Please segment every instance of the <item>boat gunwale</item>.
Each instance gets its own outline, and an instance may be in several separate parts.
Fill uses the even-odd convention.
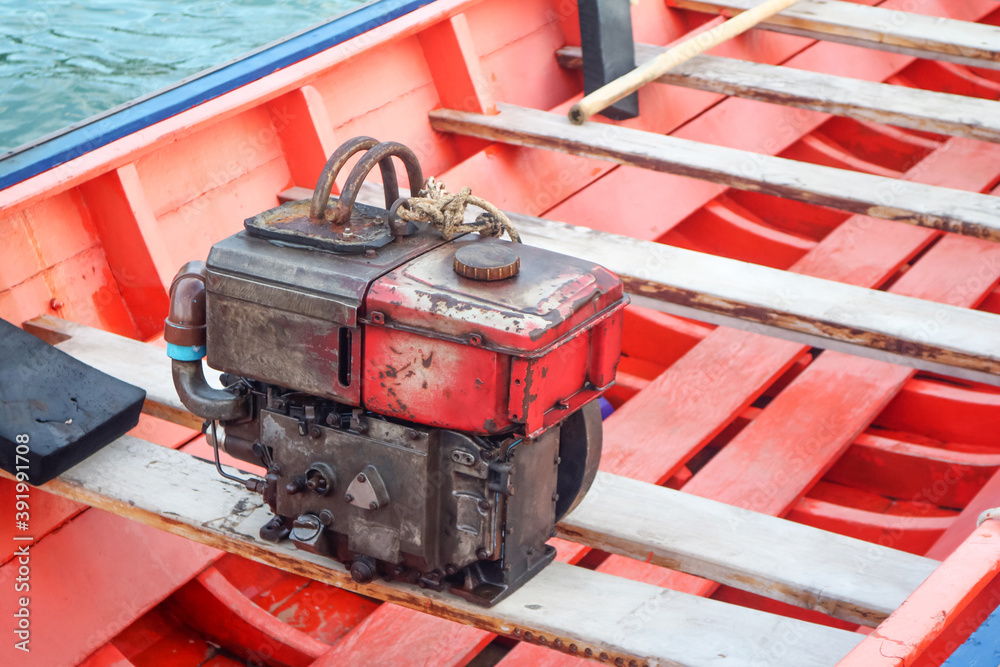
[[[261,80],[282,69],[292,66],[430,4],[434,0],[374,0],[340,14],[333,18],[259,47],[219,65],[200,71],[179,81],[86,118],[0,154],[0,190],[16,185],[53,168],[74,160],[119,139],[125,138],[201,104],[225,95],[247,84]],[[98,136],[87,136],[95,127],[101,128]]]

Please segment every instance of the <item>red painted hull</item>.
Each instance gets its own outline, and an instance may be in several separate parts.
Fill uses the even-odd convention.
[[[431,129],[426,112],[442,106],[490,113],[496,100],[563,112],[581,95],[580,75],[557,66],[555,49],[579,42],[575,1],[566,0],[441,0],[375,30],[0,192],[0,316],[16,323],[47,313],[139,339],[155,340],[162,331],[168,282],[181,263],[206,256],[212,243],[242,228],[243,219],[277,205],[277,194],[293,186],[312,187],[326,157],[343,139],[364,134],[410,145],[425,169],[455,189],[465,186],[503,208],[844,282],[1000,314],[1000,256],[994,244],[601,161],[438,134]],[[607,422],[603,469],[912,552],[944,559],[971,531],[980,510],[1000,504],[1000,391],[832,352],[818,354],[801,345],[628,307],[618,383],[608,394],[619,410]],[[278,664],[465,664],[494,640],[488,633],[367,599],[231,556],[41,492],[34,504],[34,650],[29,663],[0,646],[3,664],[173,665]],[[832,166],[995,195],[1000,177],[1000,145],[903,130],[692,90],[652,86],[640,91],[641,116],[627,126]],[[1000,96],[996,73],[755,30],[712,53],[804,69],[995,99]],[[844,628],[848,624],[650,565],[558,540],[559,558],[614,574]],[[636,41],[665,45],[704,22],[707,17],[646,0],[632,7]],[[208,447],[195,432],[144,416],[135,435],[204,456]],[[920,11],[998,25],[1000,12],[991,0],[924,2]],[[501,641],[488,650],[508,652],[502,665],[568,663],[569,658],[543,648]],[[17,563],[4,546],[0,590],[11,590]],[[871,3],[915,11],[902,0]],[[3,525],[0,544],[11,545],[12,527]],[[11,595],[0,596],[0,616],[6,616]],[[0,479],[0,495],[14,492]]]

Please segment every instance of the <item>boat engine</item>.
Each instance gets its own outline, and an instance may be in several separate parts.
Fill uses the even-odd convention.
[[[185,407],[203,418],[209,443],[233,457],[265,467],[265,478],[244,480],[218,470],[261,494],[275,515],[259,532],[267,540],[289,539],[300,549],[340,560],[360,584],[380,577],[451,592],[483,605],[495,604],[553,560],[555,550],[547,544],[556,522],[580,502],[595,477],[601,450],[601,413],[596,399],[613,383],[621,345],[622,310],[627,302],[620,278],[594,263],[482,234],[467,233],[448,240],[432,225],[403,219],[392,157],[404,163],[412,193],[423,187],[423,177],[414,153],[401,144],[360,137],[340,147],[325,166],[311,200],[290,201],[245,221],[244,230],[213,245],[206,262],[188,262],[174,279],[165,333],[176,388]],[[381,170],[386,209],[354,203],[366,175],[377,164]],[[365,150],[337,199],[329,197],[336,177],[352,155]],[[207,365],[222,372],[223,390],[206,383],[201,360],[207,355]]]

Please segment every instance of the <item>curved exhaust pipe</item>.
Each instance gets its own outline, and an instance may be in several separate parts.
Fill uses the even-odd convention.
[[[175,388],[183,405],[194,414],[209,420],[230,420],[245,417],[248,413],[247,399],[228,390],[213,388],[208,384],[203,371],[202,360],[206,354],[206,264],[202,261],[192,261],[182,266],[172,283],[169,291],[170,305],[164,328],[164,338],[168,345],[167,354],[172,360],[172,375]]]

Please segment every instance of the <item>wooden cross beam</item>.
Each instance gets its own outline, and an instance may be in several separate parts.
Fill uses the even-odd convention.
[[[843,77],[797,69],[715,56],[702,55],[678,66],[658,78],[657,82],[794,107],[922,131],[996,142],[1000,141],[1000,102],[995,101]],[[579,70],[582,62],[580,47],[571,46],[558,49],[557,58],[562,67]],[[645,44],[635,44],[636,60],[642,64],[667,48]]]
[[[429,112],[434,129],[517,145],[541,148],[701,179],[740,189],[755,191],[856,213],[993,240],[1000,241],[1000,200],[990,196],[828,167],[606,124],[574,125],[558,114],[504,104],[498,106],[500,113],[492,116],[442,109]]]
[[[962,21],[835,0],[801,0],[798,4],[760,23],[760,28],[818,39],[843,43],[874,49],[986,68],[1000,69],[1000,28],[992,25]],[[672,0],[671,6],[719,15],[721,11],[731,15],[751,9],[758,0]]]
[[[937,567],[937,561],[857,540],[684,493],[602,472],[584,501],[557,528],[559,536],[592,547],[669,567],[842,619],[874,627],[889,614]],[[46,315],[26,323],[26,329],[80,360],[147,390],[146,412],[185,426],[201,420],[185,410],[171,384],[170,361],[162,348]],[[266,513],[259,498],[218,477],[213,469],[193,463],[189,455],[148,444],[131,437],[114,444],[113,456],[136,464],[121,463],[138,478],[114,483],[131,488],[132,497],[119,490],[120,498],[152,497],[145,503],[152,504],[164,485],[174,485],[179,477],[192,478],[216,504],[232,503],[240,523],[256,512]],[[75,469],[48,491],[130,516],[129,511],[107,497],[110,486]],[[137,491],[139,479],[152,473],[135,473],[136,467],[154,471],[164,479],[147,479],[148,490]],[[184,512],[222,517],[234,513],[220,508],[194,510],[193,505]],[[216,537],[180,533],[216,547]],[[107,474],[127,480],[130,472],[117,470],[118,463],[106,464],[116,470]],[[232,528],[237,518],[215,521]],[[238,534],[257,540],[249,528]],[[96,470],[102,464],[85,464]]]

